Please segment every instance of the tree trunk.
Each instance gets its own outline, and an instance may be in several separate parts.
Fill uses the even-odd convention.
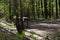
[[[56,20],[58,17],[58,9],[57,0],[56,1]]]
[[[20,35],[21,32],[21,28],[20,30],[21,27],[19,23],[19,19],[18,16],[19,18],[18,14],[18,10],[17,12],[18,7],[17,0],[13,0],[14,4],[14,13],[16,17],[15,25],[16,25],[17,30]]]
[[[59,1],[59,15],[60,13],[60,0]]]
[[[44,0],[44,10],[46,20],[48,17],[48,13],[47,4],[47,0]]]
[[[23,9],[22,0],[20,0],[20,18],[21,16],[20,20],[21,24],[20,28],[21,32],[24,30],[24,26],[23,17]]]
[[[52,17],[53,15],[53,0],[52,1],[52,9],[51,7],[52,11]]]
[[[51,17],[51,0],[49,0],[49,15],[48,13],[50,19]]]
[[[38,21],[40,17],[40,12],[41,14],[40,10],[41,6],[40,8],[40,0],[39,0],[37,4],[38,8],[37,6],[37,11]]]
[[[31,0],[32,5],[31,3],[32,7],[32,14],[33,20],[37,19],[35,17],[35,8],[34,4],[35,4],[34,0]]]
[[[9,19],[12,20],[11,8],[11,0],[9,0]]]
[[[43,10],[43,3],[42,2],[44,1],[41,0],[41,7]],[[42,17],[44,17],[44,13],[42,9]]]

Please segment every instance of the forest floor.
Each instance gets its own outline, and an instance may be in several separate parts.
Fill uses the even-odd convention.
[[[28,29],[25,29],[25,33],[27,38],[30,38],[28,40],[31,39],[31,40],[45,40],[46,38],[51,40],[53,40],[53,38],[56,38],[57,36],[60,35],[60,23],[59,22],[57,23],[56,21],[55,24],[54,23],[52,24],[52,23],[38,23],[36,24],[36,23],[35,24],[34,23],[29,25]],[[13,24],[8,23],[4,21],[2,22],[1,20],[0,25],[1,27],[0,27],[0,36],[3,32],[4,34],[8,34],[8,37],[10,35],[10,37],[9,38],[16,37],[14,36],[17,32],[16,28],[13,26]],[[11,34],[13,34],[12,37],[11,37]],[[9,30],[7,31],[7,30]],[[11,26],[12,26],[12,27]],[[8,33],[7,33],[8,32]],[[4,35],[3,35],[4,36]],[[17,39],[16,39],[17,40]]]

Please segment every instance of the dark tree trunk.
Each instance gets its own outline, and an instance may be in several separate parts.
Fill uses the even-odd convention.
[[[60,0],[59,1],[59,15],[60,13]]]
[[[56,1],[56,20],[58,17],[58,9],[57,0]]]
[[[41,8],[43,8],[43,3],[42,2],[44,1],[41,0]],[[42,15],[44,18],[44,13],[42,9]]]
[[[50,19],[51,17],[51,0],[49,0],[49,15],[48,13]]]
[[[13,0],[14,2],[14,13],[16,17],[15,25],[16,25],[17,30],[20,35],[21,31],[21,27],[19,23],[19,19],[18,16],[19,18],[18,14],[18,10],[17,12],[18,7],[17,0]]]
[[[32,5],[31,3],[32,7],[32,14],[33,20],[37,19],[35,17],[35,9],[34,4],[35,4],[34,0],[31,0]]]
[[[23,17],[23,9],[22,0],[20,0],[20,15],[21,19],[20,17],[21,22],[20,20],[21,24],[20,28],[21,32],[24,30],[24,26]]]
[[[9,0],[9,19],[12,20],[11,8],[11,0]]]
[[[41,6],[40,8],[40,0],[39,0],[37,4],[38,8],[37,6],[37,11],[38,21],[40,17],[40,12],[41,14],[40,10]]]
[[[48,17],[48,13],[47,4],[47,0],[44,0],[44,10],[46,20]]]
[[[51,7],[52,11],[52,17],[53,15],[53,0],[52,1],[52,9]]]

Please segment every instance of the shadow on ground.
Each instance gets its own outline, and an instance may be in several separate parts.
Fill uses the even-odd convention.
[[[0,40],[20,40],[20,38],[15,35],[17,34],[15,34],[11,32],[10,32],[4,28],[2,27],[0,27]],[[23,37],[22,40],[31,40],[29,38],[25,37]]]

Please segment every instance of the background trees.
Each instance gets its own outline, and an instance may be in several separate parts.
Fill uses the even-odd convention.
[[[16,25],[17,28],[18,24],[21,28],[22,29],[23,28],[24,30],[24,28],[23,25],[24,27],[23,16],[30,18],[28,19],[30,20],[36,20],[47,19],[51,18],[49,19],[53,18],[51,19],[56,19],[60,18],[59,16],[60,14],[60,0],[0,0],[0,18],[3,14],[4,18],[8,19],[7,20],[10,18],[10,20],[14,21]],[[21,17],[21,19],[20,19],[17,17]],[[20,31],[19,27],[18,28]]]
[[[52,17],[52,18],[54,17],[54,18],[58,18],[58,16],[60,12],[59,12],[60,11],[59,8],[60,8],[60,4],[59,4],[60,3],[59,0],[46,0],[46,1],[45,0],[22,0],[22,10],[23,10],[23,16],[27,16],[28,14],[31,14],[29,15],[30,16],[30,19],[34,19],[35,20],[35,19],[40,19],[41,17],[44,18],[45,15],[45,18],[48,18],[48,17],[51,18]],[[0,4],[1,4],[0,9],[3,12],[5,11],[5,13],[6,13],[10,15],[11,14],[11,15],[15,15],[13,14],[13,8],[15,7],[13,6],[13,0],[11,1],[11,0],[6,0],[6,1],[2,0],[0,1]],[[20,3],[19,0],[17,0],[18,3],[17,4],[18,4],[18,9],[17,10],[18,10],[18,15],[20,13],[20,6],[21,4]],[[57,14],[55,15],[55,13]],[[44,10],[46,10],[44,11]],[[46,11],[46,13],[45,12]],[[2,7],[1,7],[2,6]],[[2,10],[3,10],[3,11]],[[56,16],[56,17],[55,17]]]

